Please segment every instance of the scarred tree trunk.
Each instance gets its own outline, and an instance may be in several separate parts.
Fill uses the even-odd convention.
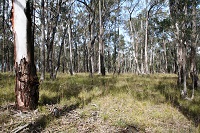
[[[16,81],[15,88],[16,102],[16,106],[18,109],[25,110],[34,109],[38,106],[39,92],[38,88],[39,84],[38,79],[36,72],[36,68],[34,62],[34,45],[32,28],[32,20],[31,15],[30,0],[13,0],[12,12],[12,16],[11,18],[14,36],[14,51],[15,57],[14,55],[15,67],[16,76],[15,81]]]

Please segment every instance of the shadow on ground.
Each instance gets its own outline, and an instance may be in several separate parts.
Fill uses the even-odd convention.
[[[180,92],[181,88],[177,86],[175,81],[178,79],[172,77],[172,78],[173,79],[168,78],[163,77],[159,83],[158,86],[155,87],[161,94],[165,96],[167,102],[170,102],[174,107],[178,108],[181,113],[188,118],[188,119],[193,121],[196,127],[199,126],[200,126],[200,92],[199,90],[195,90],[195,96],[193,100],[191,100],[183,99],[180,94]],[[192,92],[191,88],[188,87],[188,97],[191,97],[191,92]],[[173,80],[171,79],[176,80],[173,82],[168,82],[167,80],[171,80],[171,81]]]
[[[106,87],[112,86],[113,85],[109,83],[116,83],[116,82],[115,78],[109,78],[98,76],[93,77],[95,78],[88,78],[90,77],[83,78],[83,76],[80,77],[76,76],[72,76],[64,79],[57,79],[57,81],[50,81],[52,82],[46,81],[48,82],[43,83],[42,88],[43,94],[41,94],[39,102],[39,106],[44,107],[49,105],[53,107],[54,105],[59,104],[63,99],[70,100],[73,96],[76,100],[73,104],[65,105],[61,108],[59,110],[60,114],[59,117],[64,116],[68,114],[69,112],[74,110],[78,108],[81,108],[86,105],[90,103],[91,103],[92,99],[99,97],[105,94]],[[55,117],[52,113],[48,113],[48,114],[43,115],[36,119],[34,123],[29,125],[28,130],[28,132],[42,132],[50,123],[58,118],[58,117]],[[94,95],[87,96],[83,98],[79,97],[80,93],[84,92],[84,91],[89,94],[96,87],[104,87],[98,89],[102,89],[101,93]],[[57,82],[60,81],[61,80],[61,82]]]

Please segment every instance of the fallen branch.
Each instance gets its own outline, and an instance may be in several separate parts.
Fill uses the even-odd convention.
[[[24,124],[26,125],[20,126],[12,130],[11,133],[17,133],[21,131],[30,125],[31,124]]]

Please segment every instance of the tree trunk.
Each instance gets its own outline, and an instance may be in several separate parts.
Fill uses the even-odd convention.
[[[45,25],[44,10],[44,0],[41,0],[41,27],[42,25],[41,29],[41,33],[42,31],[41,36],[42,40],[41,47],[41,74],[40,81],[43,81],[45,78]]]
[[[102,13],[101,4],[101,0],[99,0],[99,26],[100,30],[99,41],[99,75],[101,72],[102,76],[105,76],[105,72],[104,59],[104,48],[103,39],[103,35],[104,31],[102,21]]]
[[[4,53],[5,49],[5,22],[6,24],[5,19],[5,0],[3,0],[3,17],[2,15],[3,19],[2,25],[3,29],[3,39],[2,52],[2,72],[6,71],[5,70],[4,66],[5,62],[4,63],[5,55],[5,51]]]
[[[62,52],[64,46],[64,42],[67,28],[66,30],[65,28],[63,35],[62,41],[60,47],[58,58],[57,65],[55,69],[55,71],[53,75],[53,79],[56,79],[57,73],[60,67],[60,60]]]
[[[54,22],[55,23],[52,28],[53,28],[52,34],[51,35],[51,39],[48,45],[47,50],[47,61],[49,68],[48,67],[50,74],[50,79],[53,79],[53,47],[54,43],[55,35],[57,31],[57,26],[60,14],[60,11],[62,0],[59,0],[59,2],[57,6],[57,12]]]
[[[141,43],[140,52],[140,58],[141,68],[140,69],[142,74],[144,74],[144,67],[143,54],[144,51],[143,50],[144,46],[143,45],[144,41],[143,43],[143,37],[145,36],[141,35],[141,39],[142,38],[140,42]],[[141,18],[141,24],[140,22],[141,29],[140,29],[142,33],[143,31],[143,21]]]
[[[133,33],[135,31],[136,36],[138,36],[138,33],[136,33],[135,27],[132,23],[131,14],[130,16],[130,20],[129,20],[131,32],[131,40],[134,51],[133,56],[134,56],[135,70],[136,74],[139,74],[140,73],[138,61],[138,42],[136,41],[138,41],[137,37],[135,41],[134,42],[134,37]],[[134,29],[134,31],[132,30]]]
[[[186,70],[186,45],[181,46],[184,48],[182,48],[183,52],[183,55],[182,53],[183,57],[182,59],[183,63],[183,85],[184,93],[187,94],[187,90],[186,81],[187,83],[186,78],[187,73]]]
[[[83,43],[84,47],[84,54],[83,67],[84,72],[88,72],[88,50],[86,42],[86,39],[84,39],[84,45]],[[86,35],[86,30],[85,32],[85,37]]]
[[[116,17],[115,20],[115,32],[114,39],[115,37],[114,42],[114,47],[113,60],[113,74],[114,76],[117,71],[117,39],[118,41],[117,37],[118,38],[116,33],[116,29],[117,25],[116,27],[117,19]]]
[[[167,53],[166,50],[166,42],[163,38],[163,44],[164,54],[165,68],[164,69],[166,73],[168,69]]]
[[[70,61],[70,70],[69,70],[71,75],[73,75],[74,71],[73,68],[72,55],[72,41],[71,34],[72,36],[71,31],[72,33],[71,28],[71,22],[70,18],[71,19],[69,14],[68,30],[69,42],[69,47]]]
[[[191,100],[192,99],[194,98],[194,89],[197,88],[198,84],[198,79],[199,81],[198,75],[196,71],[196,48],[198,37],[196,32],[197,32],[196,26],[197,28],[196,19],[196,3],[197,5],[196,1],[192,1],[192,40],[191,38],[192,42],[191,47],[190,62],[191,63],[190,66],[190,73],[192,80],[192,86],[193,88]]]
[[[95,15],[93,14],[92,18],[90,14],[89,19],[91,19],[91,23],[90,21],[89,26],[90,40],[88,46],[88,56],[89,60],[88,58],[89,67],[90,75],[92,78],[94,71],[94,46],[95,40],[97,36],[94,36],[94,23]]]
[[[30,0],[13,0],[12,12],[12,16],[11,18],[14,36],[14,47],[15,59],[14,57],[15,63],[15,68],[16,76],[15,80],[16,82],[15,86],[16,104],[17,108],[23,110],[35,109],[38,105],[39,95],[39,91],[38,89],[39,85],[38,78],[36,72],[36,68],[34,62],[34,45],[32,27],[32,22]]]
[[[144,69],[146,74],[150,73],[149,72],[148,67],[148,57],[147,53],[148,47],[148,27],[149,23],[148,25],[149,21],[148,23],[149,14],[148,16],[148,11],[145,12],[147,12],[146,21],[145,19],[146,23],[145,34],[145,41],[144,54]]]
[[[73,68],[74,66],[74,72],[78,73],[78,65],[79,67],[78,62],[78,47],[77,43],[78,41],[79,43],[78,38],[76,34],[76,30],[74,33],[74,38],[78,40],[75,42],[74,43],[74,60],[73,65],[74,63]]]

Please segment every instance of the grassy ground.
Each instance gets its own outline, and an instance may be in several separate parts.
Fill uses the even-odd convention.
[[[17,127],[31,121],[35,123],[29,128],[31,132],[33,127],[38,127],[37,131],[48,132],[48,131],[57,132],[65,131],[72,132],[126,132],[130,131],[135,132],[195,132],[200,132],[200,90],[196,90],[194,100],[191,101],[180,98],[180,89],[177,88],[176,83],[177,79],[176,75],[170,74],[138,75],[126,74],[118,76],[108,75],[104,77],[96,75],[92,78],[89,78],[88,74],[77,74],[73,76],[70,76],[66,74],[60,74],[56,80],[52,81],[48,79],[40,84],[40,97],[38,110],[38,114],[32,120],[23,118],[22,124],[10,124],[11,123],[15,123],[15,119],[19,119],[10,113],[9,109],[5,109],[6,105],[14,102],[14,76],[8,73],[4,74],[0,74],[0,96],[1,100],[0,103],[1,107],[0,114],[0,131],[11,131]],[[59,117],[53,117],[48,109],[58,107],[60,113]],[[188,97],[191,95],[191,90],[189,89]],[[14,126],[8,128],[9,124]]]

